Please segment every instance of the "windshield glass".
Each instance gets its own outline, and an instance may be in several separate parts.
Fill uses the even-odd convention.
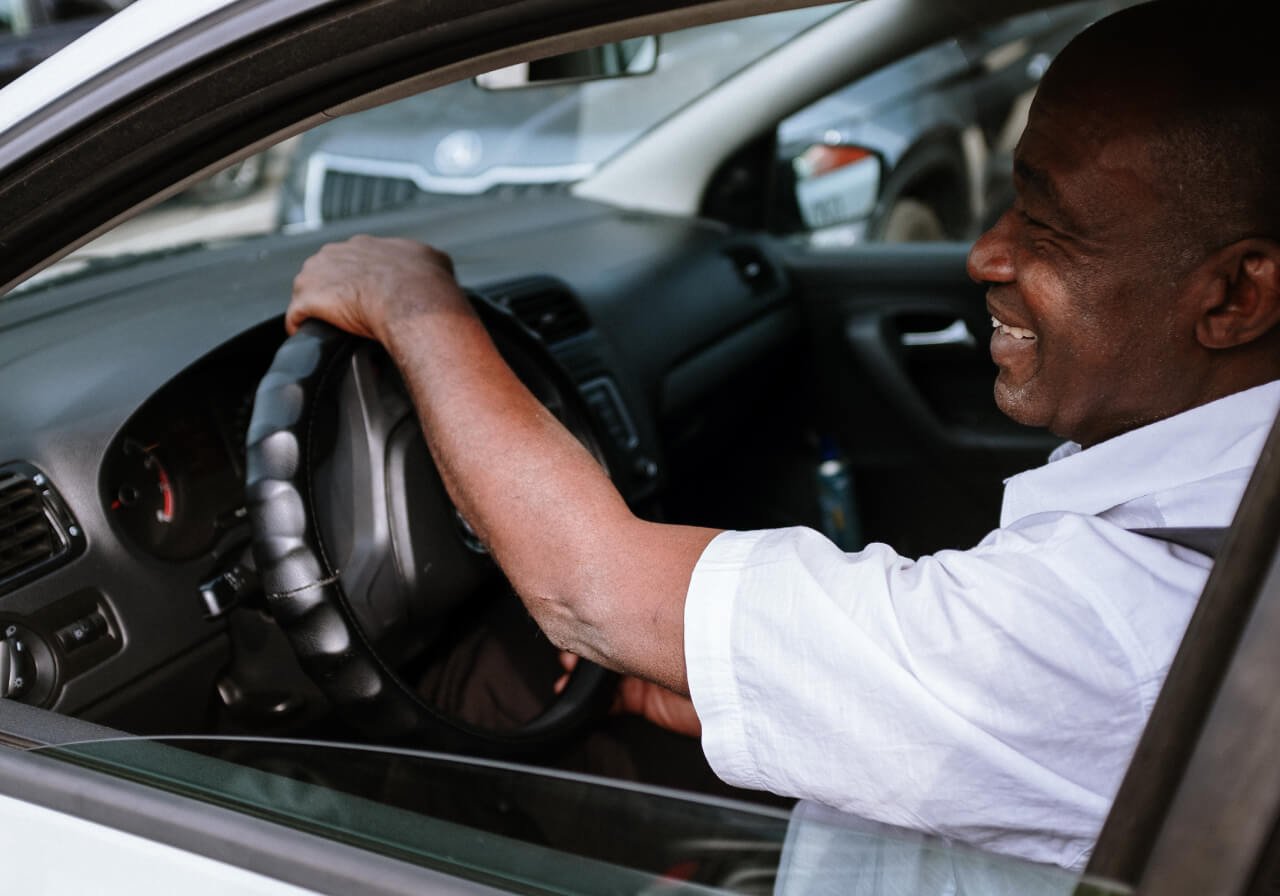
[[[124,738],[43,748],[39,752],[86,767],[479,882],[523,892],[590,893],[664,891],[681,884],[686,892],[915,894],[954,893],[1062,896],[1080,891],[1078,874],[956,847],[918,833],[878,825],[805,803],[791,814],[774,808],[581,775],[425,752],[268,739],[181,738],[161,740]],[[1124,892],[1094,884],[1084,891],[1100,894]]]
[[[332,221],[354,219],[396,207],[480,197],[503,200],[534,193],[560,191],[582,179],[669,116],[847,4],[835,4],[718,23],[658,35],[654,63],[646,73],[570,83],[547,83],[508,89],[489,89],[469,79],[331,121],[231,166],[96,239],[25,284],[24,288],[179,247],[208,244],[281,231],[312,230]]]

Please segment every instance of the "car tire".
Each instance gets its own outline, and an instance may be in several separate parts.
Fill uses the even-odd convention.
[[[886,215],[881,226],[880,241],[893,243],[908,242],[932,242],[943,241],[948,238],[945,229],[937,212],[918,199],[904,197],[897,200]]]

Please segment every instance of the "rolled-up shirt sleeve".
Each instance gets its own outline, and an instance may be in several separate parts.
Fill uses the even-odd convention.
[[[848,555],[819,534],[804,528],[723,533],[709,545],[693,573],[686,606],[686,653],[692,697],[703,724],[703,748],[715,772],[729,783],[817,801],[869,819],[937,833],[1002,852],[1069,866],[1082,863],[1094,841],[1159,685],[1173,647],[1151,653],[1134,631],[1154,600],[1187,600],[1203,579],[1203,567],[1184,563],[1163,580],[1134,581],[1145,551],[1168,551],[1123,531],[1113,536],[1098,521],[1065,516],[1032,523],[1023,530],[997,530],[976,548],[910,560],[879,544]],[[1104,586],[1116,576],[1137,593],[1117,603]],[[1165,613],[1184,622],[1189,608],[1165,606]],[[1072,563],[1092,555],[1087,574],[1078,575]],[[1177,643],[1176,623],[1165,641]]]

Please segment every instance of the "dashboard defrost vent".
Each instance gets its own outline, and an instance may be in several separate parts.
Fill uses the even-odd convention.
[[[551,345],[584,333],[590,329],[590,320],[576,298],[565,286],[553,280],[540,279],[502,286],[485,292],[493,300],[506,307],[523,323],[540,336],[545,343]]]
[[[52,567],[71,559],[83,546],[83,537],[45,476],[27,464],[15,463],[0,466],[0,592],[6,591]]]

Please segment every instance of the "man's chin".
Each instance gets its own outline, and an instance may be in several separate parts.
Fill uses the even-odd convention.
[[[1035,427],[1046,427],[1051,423],[1052,416],[1030,389],[1023,387],[1015,387],[1003,382],[1003,378],[997,378],[994,387],[994,397],[998,408],[1008,417],[1019,424]]]

